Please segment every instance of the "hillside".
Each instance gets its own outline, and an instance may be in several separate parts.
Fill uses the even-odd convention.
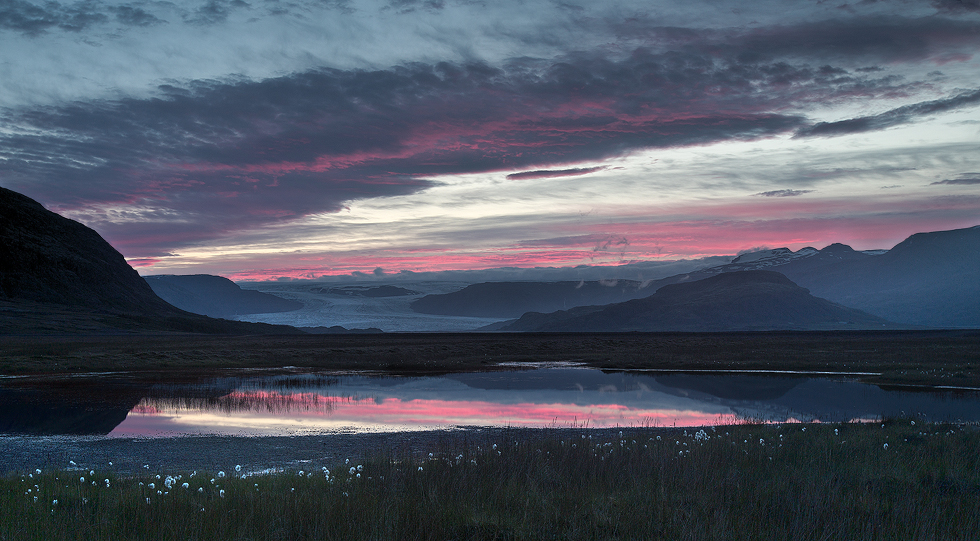
[[[605,306],[582,307],[548,314],[528,313],[516,321],[499,329],[505,331],[618,332],[627,331],[710,331],[883,329],[900,327],[880,318],[815,297],[779,273],[770,271],[741,271],[720,274],[702,280],[665,286],[649,297]]]
[[[643,282],[627,280],[605,281],[518,282],[492,282],[473,284],[453,293],[427,295],[411,304],[412,310],[419,313],[443,315],[496,318],[516,318],[527,312],[549,312],[587,305],[611,304],[637,298],[652,293],[654,289],[645,289]]]
[[[302,308],[304,303],[253,290],[244,290],[227,278],[217,276],[200,274],[198,275],[151,275],[144,278],[156,295],[172,305],[186,311],[220,318],[250,314],[286,312]]]
[[[0,334],[80,334],[130,332],[191,332],[240,334],[257,333],[296,333],[301,332],[290,327],[237,322],[209,318],[177,309],[161,299],[115,249],[90,228],[49,211],[32,199],[0,187],[0,325]]]

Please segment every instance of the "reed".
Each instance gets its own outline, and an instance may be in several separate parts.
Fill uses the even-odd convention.
[[[324,470],[250,474],[246,472],[183,473],[163,472],[133,476],[73,469],[25,473],[0,479],[0,539],[144,539],[148,540],[263,539],[971,539],[980,538],[980,431],[976,426],[918,423],[904,418],[883,423],[747,425],[681,430],[625,428],[620,432],[581,430],[544,431],[530,438],[523,433],[495,432],[495,439],[443,445],[422,456],[383,454]]]

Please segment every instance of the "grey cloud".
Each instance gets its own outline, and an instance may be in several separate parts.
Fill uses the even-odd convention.
[[[833,122],[823,122],[801,129],[796,133],[795,137],[822,136],[835,136],[879,130],[913,121],[921,117],[929,115],[980,104],[980,90],[965,92],[949,98],[928,101],[896,108],[877,115],[856,118]]]
[[[184,17],[185,22],[192,24],[203,25],[211,25],[220,23],[225,21],[233,10],[250,7],[249,4],[241,0],[209,0],[190,14]]]
[[[110,8],[120,23],[130,26],[145,27],[163,23],[166,22],[139,7],[125,6],[115,6]]]
[[[588,168],[577,168],[558,170],[538,170],[509,174],[507,178],[513,180],[563,177],[584,175],[606,169],[605,165]]]
[[[789,197],[798,196],[813,192],[813,190],[804,190],[786,189],[778,190],[762,192],[753,195],[759,196],[770,197]]]
[[[160,87],[156,98],[75,102],[65,106],[1,112],[0,124],[18,128],[0,132],[0,171],[8,185],[63,210],[91,209],[97,204],[134,206],[141,214],[128,222],[93,213],[89,218],[131,257],[169,252],[247,226],[256,227],[313,213],[338,211],[351,200],[413,193],[434,186],[433,175],[531,169],[518,175],[564,176],[592,172],[593,168],[547,169],[547,165],[591,162],[646,148],[664,148],[765,137],[806,128],[806,118],[776,112],[802,100],[822,100],[842,92],[855,95],[854,85],[874,85],[873,96],[884,82],[850,74],[844,81],[834,66],[814,68],[784,63],[729,64],[693,52],[655,53],[640,48],[621,61],[582,53],[550,61],[523,58],[498,67],[480,63],[409,64],[381,70],[318,69],[259,81],[239,79],[197,81]]]
[[[942,12],[956,13],[973,12],[980,12],[980,0],[933,0],[932,5]]]
[[[930,185],[975,185],[980,184],[980,172],[975,172],[973,173],[964,173],[953,179],[947,179],[931,183]]]
[[[64,5],[57,2],[50,1],[40,6],[21,0],[4,0],[0,5],[0,27],[22,32],[29,35],[36,35],[55,27],[70,31],[80,31],[92,25],[105,22],[109,19],[105,14],[98,11],[99,4],[94,2],[78,2],[74,4]]]

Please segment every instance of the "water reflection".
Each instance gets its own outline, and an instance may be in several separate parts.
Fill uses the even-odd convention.
[[[256,435],[312,434],[342,431],[400,431],[462,426],[568,427],[661,426],[694,426],[727,424],[746,419],[768,421],[843,421],[913,414],[932,420],[980,421],[980,396],[976,393],[901,392],[855,382],[813,378],[734,375],[611,373],[581,368],[546,368],[535,370],[453,374],[429,377],[405,377],[347,374],[278,374],[147,382],[102,376],[94,379],[77,378],[69,382],[33,381],[4,382],[0,392],[0,432],[38,434],[107,434],[120,437],[194,434]]]

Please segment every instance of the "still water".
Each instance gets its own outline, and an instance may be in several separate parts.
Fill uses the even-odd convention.
[[[107,435],[111,437],[170,437],[184,435],[310,435],[343,432],[415,431],[462,426],[535,427],[694,426],[729,424],[746,420],[776,422],[855,421],[902,415],[937,421],[980,421],[980,392],[892,390],[848,380],[782,375],[609,372],[585,368],[560,366],[556,367],[418,377],[356,373],[303,372],[277,373],[239,371],[221,376],[185,376],[178,380],[119,374],[86,375],[69,378],[11,378],[0,380],[0,434]]]

